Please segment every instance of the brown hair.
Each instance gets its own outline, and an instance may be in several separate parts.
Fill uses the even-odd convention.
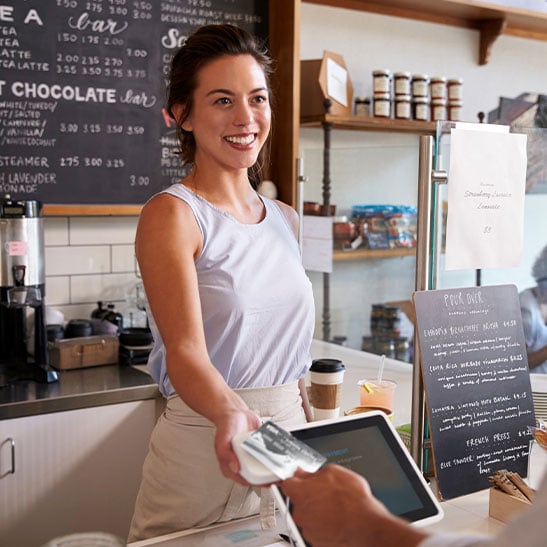
[[[168,113],[175,119],[172,109],[176,105],[182,105],[184,114],[181,119],[177,120],[177,135],[179,142],[179,151],[184,164],[193,163],[195,159],[196,144],[193,133],[183,130],[182,125],[191,113],[193,105],[193,94],[198,84],[198,73],[206,64],[223,56],[251,55],[261,67],[264,73],[269,94],[271,97],[270,78],[272,70],[272,61],[263,45],[259,43],[258,39],[247,31],[229,24],[222,25],[208,25],[198,28],[186,41],[174,56],[172,60],[169,78],[167,108]],[[249,176],[253,185],[258,184],[266,158],[269,154],[270,136],[260,152],[256,163],[249,170]]]

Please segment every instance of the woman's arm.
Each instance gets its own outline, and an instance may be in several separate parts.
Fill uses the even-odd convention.
[[[150,307],[166,348],[167,369],[172,385],[181,398],[194,410],[208,419],[216,426],[215,446],[221,469],[224,475],[241,483],[245,483],[237,473],[239,463],[231,447],[231,439],[236,433],[259,427],[260,421],[257,415],[249,410],[244,402],[226,383],[209,359],[203,327],[196,269],[194,260],[200,254],[202,247],[202,236],[190,207],[184,202],[166,194],[162,194],[153,199],[143,208],[137,229],[136,242],[136,254]]]
[[[301,378],[298,383],[300,393],[302,401],[302,405],[304,410],[307,422],[313,421],[313,414],[308,396],[305,380],[305,378]]]

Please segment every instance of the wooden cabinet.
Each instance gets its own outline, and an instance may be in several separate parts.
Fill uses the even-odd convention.
[[[78,532],[104,531],[126,539],[150,435],[160,410],[160,398],[17,418],[0,421],[0,543],[7,546],[36,547],[55,537]]]

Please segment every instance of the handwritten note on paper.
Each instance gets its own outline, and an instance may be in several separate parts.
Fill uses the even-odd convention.
[[[333,238],[332,217],[305,215],[302,218],[302,260],[305,270],[328,273],[332,273],[333,263],[332,259],[333,247]]]
[[[527,428],[535,423],[532,394],[517,289],[513,284],[418,292],[414,294],[421,359],[428,411],[429,423],[439,490],[442,497],[448,499],[490,487],[487,477],[499,469],[506,468],[526,477],[530,435]]]
[[[509,267],[518,266],[521,258],[523,239],[523,222],[527,156],[526,151],[526,135],[494,131],[479,131],[455,128],[451,134],[449,179],[448,186],[448,213],[446,235],[446,270]]]

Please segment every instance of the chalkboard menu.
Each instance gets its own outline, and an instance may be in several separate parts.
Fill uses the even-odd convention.
[[[176,150],[175,126],[164,110],[166,79],[172,55],[196,27],[212,23],[232,23],[263,37],[267,36],[268,0],[38,0],[30,2],[4,0],[0,7],[0,195],[9,194],[15,199],[37,199],[46,204],[142,204],[154,193],[179,180],[184,174]]]
[[[514,284],[418,292],[414,296],[422,368],[428,411],[429,425],[439,491],[442,498],[449,499],[489,487],[488,477],[499,469],[508,469],[526,477],[531,435],[527,427],[535,425],[529,372],[517,289]]]

